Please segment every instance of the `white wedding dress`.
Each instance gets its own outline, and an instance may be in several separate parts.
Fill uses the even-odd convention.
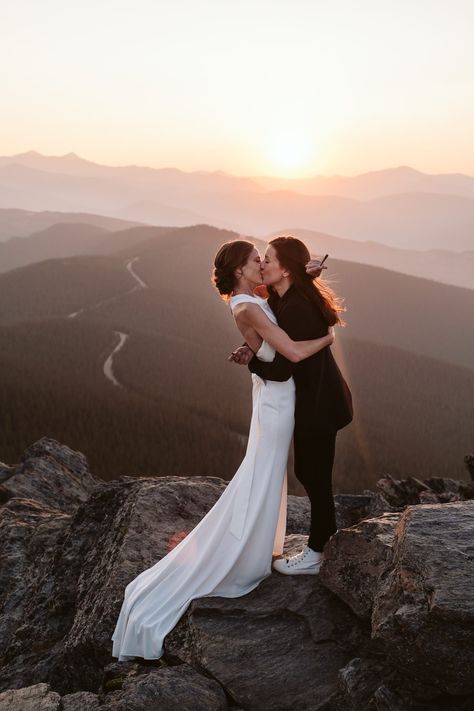
[[[253,408],[246,454],[239,468],[215,504],[197,525],[176,547],[154,565],[141,573],[126,586],[122,605],[113,635],[113,656],[123,661],[136,657],[158,659],[164,654],[163,642],[166,635],[175,626],[193,599],[212,596],[239,597],[253,590],[265,578],[271,574],[272,555],[282,554],[286,527],[287,493],[286,465],[294,426],[295,388],[293,378],[285,382],[265,381],[253,373]],[[257,302],[275,324],[276,318],[264,298],[238,294],[230,299],[230,309],[245,301]],[[275,350],[264,341],[257,354],[258,358],[268,362],[275,358]]]

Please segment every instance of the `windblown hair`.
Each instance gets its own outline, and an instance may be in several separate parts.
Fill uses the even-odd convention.
[[[220,248],[217,253],[214,260],[214,268],[211,280],[225,300],[228,300],[237,282],[234,272],[237,268],[244,266],[255,247],[254,244],[246,240],[236,240],[224,243]]]
[[[345,325],[339,314],[345,310],[342,298],[337,296],[331,288],[319,278],[314,278],[306,272],[305,265],[312,259],[309,251],[302,241],[292,236],[281,236],[273,239],[269,242],[274,248],[279,262],[283,268],[289,271],[293,283],[298,291],[305,297],[317,305],[329,327],[335,325]],[[270,285],[269,292],[274,291]]]

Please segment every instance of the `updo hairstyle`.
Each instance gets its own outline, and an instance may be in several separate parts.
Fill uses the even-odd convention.
[[[234,274],[235,270],[245,265],[254,249],[256,245],[246,240],[236,240],[224,243],[220,248],[217,253],[214,260],[214,268],[211,280],[225,300],[229,299],[231,294],[237,283],[237,280]]]

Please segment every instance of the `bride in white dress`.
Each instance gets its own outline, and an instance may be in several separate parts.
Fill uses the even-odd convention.
[[[163,640],[182,616],[194,598],[214,596],[237,597],[249,592],[271,573],[272,556],[281,555],[285,536],[287,491],[286,466],[294,425],[295,388],[293,378],[283,382],[264,380],[253,373],[252,414],[246,454],[239,468],[216,503],[192,531],[172,550],[154,565],[141,573],[126,586],[122,605],[112,638],[113,644],[112,656],[123,662],[133,658],[158,659],[164,654]],[[251,242],[237,240],[223,245],[216,255],[213,282],[229,304],[240,331],[259,359],[269,362],[275,358],[275,349],[296,363],[332,343],[332,334],[313,341],[294,342],[276,324],[276,318],[265,300],[253,294],[255,287],[262,283],[259,253]],[[264,341],[252,326],[252,314],[247,311],[246,304],[259,304],[268,318]]]

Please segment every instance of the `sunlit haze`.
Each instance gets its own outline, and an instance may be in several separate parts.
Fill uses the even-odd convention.
[[[0,50],[2,72],[0,153],[5,156],[33,149],[49,156],[73,152],[89,160],[114,165],[135,164],[191,170],[222,170],[239,175],[269,174],[292,177],[322,174],[353,174],[407,164],[424,172],[462,172],[474,175],[474,111],[472,31],[474,24],[474,4],[468,0],[401,0],[395,4],[376,0],[323,2],[319,0],[242,0],[238,3],[220,0],[83,0],[80,4],[55,0],[5,0],[0,11],[3,34]]]

